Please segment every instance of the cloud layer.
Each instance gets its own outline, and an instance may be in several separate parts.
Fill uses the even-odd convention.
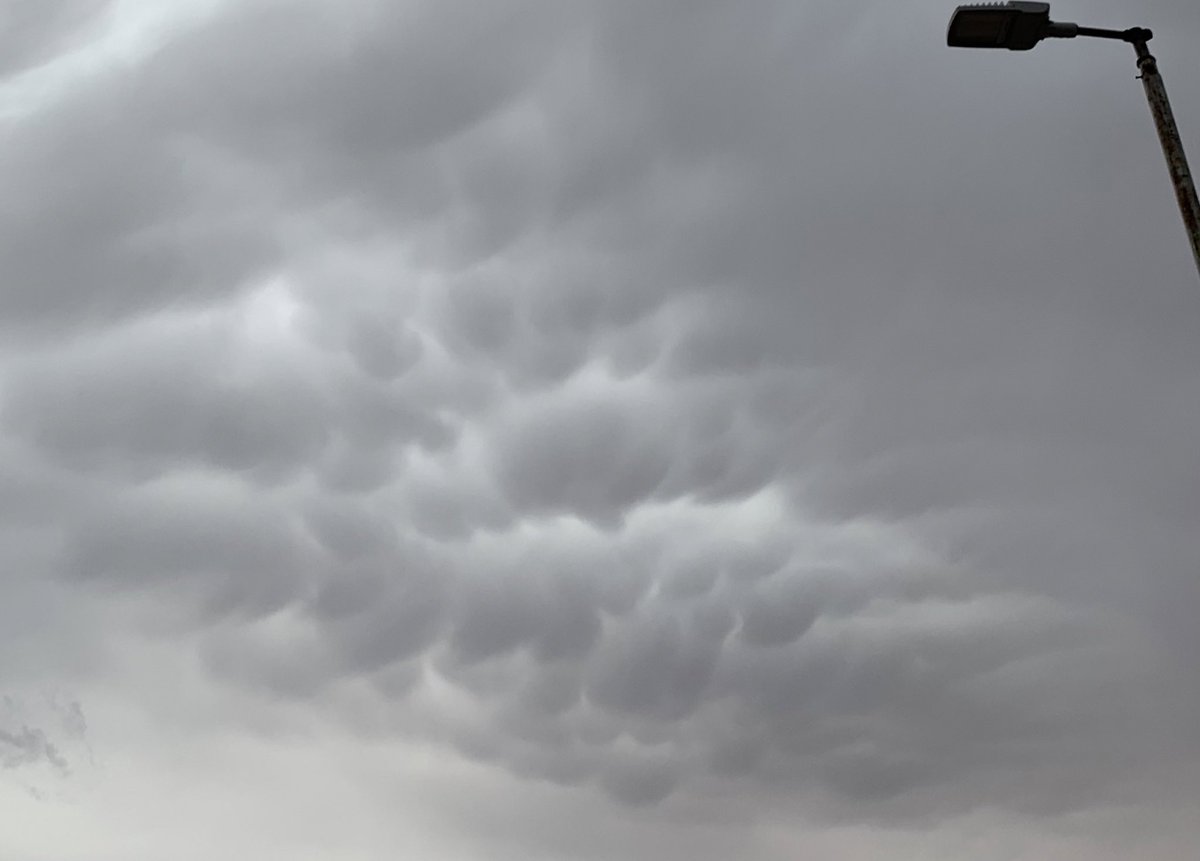
[[[1101,840],[1089,818],[1116,807],[1136,818],[1196,796],[1200,580],[1197,338],[1200,302],[1135,86],[1114,96],[1110,55],[948,56],[928,37],[932,8],[881,32],[878,6],[803,8],[767,1],[748,11],[707,2],[307,3],[229,3],[177,30],[137,62],[107,65],[4,123],[0,308],[8,337],[0,372],[0,523],[17,609],[0,664],[23,688],[55,672],[125,711],[186,710],[184,686],[133,684],[142,646],[226,705],[195,733],[230,732],[268,747],[281,722],[344,744],[417,744],[473,786],[511,779],[514,822],[556,793],[600,822],[658,823],[682,848],[703,821],[726,821],[724,834],[678,857],[784,857],[793,847],[769,837],[786,810],[826,836],[848,827],[915,830],[950,854],[944,830],[983,812]],[[39,59],[64,52],[106,4],[63,3],[10,27],[9,87],[36,86]],[[0,724],[0,765],[68,767],[48,734],[21,721]],[[548,852],[561,839],[548,822],[500,851]],[[1161,2],[1154,11],[1200,32],[1192,10]],[[621,851],[631,858],[657,844],[649,831]]]

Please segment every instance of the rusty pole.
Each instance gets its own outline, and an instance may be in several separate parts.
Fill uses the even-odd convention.
[[[1197,267],[1200,272],[1200,201],[1188,164],[1181,139],[1155,57],[1151,54],[1146,39],[1140,39],[1133,42],[1137,53],[1140,75],[1172,180]]]

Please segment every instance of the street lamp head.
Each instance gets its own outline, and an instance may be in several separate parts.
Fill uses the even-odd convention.
[[[1029,50],[1051,33],[1050,4],[1042,2],[1017,2],[1015,2],[964,5],[957,8],[950,22],[947,38],[948,45],[952,47],[981,48],[1005,48],[1011,50]]]

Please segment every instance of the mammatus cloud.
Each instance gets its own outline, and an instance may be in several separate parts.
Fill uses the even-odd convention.
[[[949,832],[976,817],[1022,823],[1051,857],[1073,857],[1042,834],[1062,828],[1102,843],[1099,820],[1116,807],[1137,822],[1197,791],[1186,771],[1200,758],[1197,608],[1196,298],[1184,264],[1141,235],[1174,215],[1138,189],[1149,141],[1124,128],[1093,133],[1104,84],[1071,80],[1080,114],[1061,117],[1062,98],[1017,96],[1053,81],[1057,54],[1038,54],[997,87],[995,59],[939,54],[924,11],[884,35],[867,7],[727,9],[715,3],[580,3],[236,4],[176,34],[134,67],[105,69],[12,126],[0,149],[8,196],[0,305],[12,337],[0,370],[0,509],[15,580],[29,595],[53,587],[97,620],[71,628],[97,654],[68,662],[115,714],[155,714],[168,751],[223,732],[274,751],[280,726],[344,745],[411,744],[457,794],[504,779],[504,816],[529,825],[501,851],[604,857],[530,817],[540,804],[558,804],[583,831],[633,828],[622,858],[694,841],[696,857],[794,857],[770,830],[795,819],[831,840],[848,827],[920,833],[949,858]],[[60,763],[55,734],[19,720],[0,725],[5,768]],[[1110,110],[1142,129],[1137,93]],[[144,680],[143,651],[175,669]],[[1121,845],[1149,845],[1131,823]]]

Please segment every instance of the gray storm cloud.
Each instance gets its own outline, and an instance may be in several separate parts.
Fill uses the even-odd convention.
[[[66,771],[67,763],[53,743],[49,742],[42,730],[23,725],[14,731],[0,730],[0,745],[3,749],[0,759],[0,765],[7,769],[11,769],[43,761],[60,771]]]
[[[1200,303],[1162,182],[1142,192],[1142,177],[1160,169],[1133,81],[1084,80],[1051,51],[998,72],[997,59],[941,55],[926,8],[888,37],[870,23],[880,6],[578,3],[233,4],[133,68],[98,75],[10,127],[0,151],[7,201],[0,215],[0,307],[15,338],[0,369],[3,531],[25,574],[89,594],[145,597],[195,635],[207,682],[262,707],[323,714],[345,734],[389,731],[540,785],[604,793],[631,816],[681,805],[801,810],[806,820],[925,828],[985,808],[1038,819],[1082,815],[1119,802],[1150,811],[1200,758],[1198,538]],[[57,762],[54,745],[35,728],[0,725],[0,763]],[[1164,2],[1155,9],[1200,35],[1195,13]]]
[[[53,60],[56,56],[86,43],[88,30],[94,27],[113,6],[111,0],[46,0],[42,2],[30,2],[26,0],[12,0],[0,13],[0,74],[11,75],[33,66]]]
[[[80,702],[57,696],[43,695],[33,702],[6,693],[0,696],[0,771],[8,771],[22,777],[41,768],[59,779],[68,777],[79,764],[77,755],[86,747],[87,722]]]

